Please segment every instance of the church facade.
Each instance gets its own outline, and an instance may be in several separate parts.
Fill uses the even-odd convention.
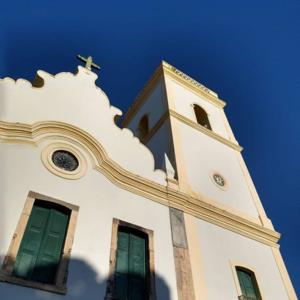
[[[11,300],[66,299],[92,299],[231,300],[293,300],[297,298],[279,250],[279,233],[275,230],[262,205],[241,154],[242,148],[236,140],[224,112],[225,102],[215,93],[166,62],[162,62],[128,110],[119,128],[117,121],[122,112],[110,104],[108,97],[95,83],[97,75],[88,68],[79,66],[77,74],[61,73],[54,76],[39,70],[33,83],[20,79],[0,79],[0,265],[0,299]]]

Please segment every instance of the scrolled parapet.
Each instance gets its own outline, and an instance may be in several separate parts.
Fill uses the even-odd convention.
[[[31,125],[47,121],[61,122],[75,126],[90,134],[102,145],[109,157],[127,171],[161,184],[166,184],[166,175],[163,171],[154,169],[154,159],[152,153],[127,129],[120,129],[115,123],[115,117],[122,114],[121,110],[111,105],[109,100],[105,93],[95,83],[97,75],[83,67],[79,66],[76,74],[65,72],[53,75],[43,71],[38,71],[37,76],[33,83],[23,79],[14,80],[10,78],[0,79],[0,122],[19,123]]]

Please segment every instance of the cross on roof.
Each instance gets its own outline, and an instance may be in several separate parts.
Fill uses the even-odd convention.
[[[98,69],[99,71],[100,67],[101,66],[99,66],[94,63],[93,64],[93,60],[91,56],[89,56],[86,58],[80,55],[77,55],[77,58],[86,63],[85,65],[85,69],[86,67],[89,71],[90,69],[91,71],[92,67]]]

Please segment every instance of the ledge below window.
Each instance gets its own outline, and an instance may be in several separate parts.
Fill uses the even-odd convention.
[[[67,293],[67,289],[65,285],[60,287],[55,285],[38,282],[36,282],[12,276],[5,274],[1,273],[3,274],[0,274],[0,282],[4,282],[18,285],[31,288],[38,289],[46,291],[60,294],[64,295]]]

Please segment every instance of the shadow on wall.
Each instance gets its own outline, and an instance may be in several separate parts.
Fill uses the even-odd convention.
[[[109,278],[101,278],[96,272],[93,267],[83,260],[76,258],[70,260],[69,264],[67,284],[67,293],[63,295],[37,289],[25,287],[19,285],[6,282],[0,282],[0,299],[5,300],[57,300],[61,299],[66,300],[114,300],[128,300],[127,296],[120,298],[110,298],[106,297],[107,291],[107,283]],[[158,300],[171,300],[170,291],[164,279],[156,273],[155,276],[155,287],[156,293],[153,299]],[[142,299],[133,297],[131,300],[140,300]],[[40,270],[37,272],[42,272],[46,270]],[[144,297],[142,300],[147,300]]]

